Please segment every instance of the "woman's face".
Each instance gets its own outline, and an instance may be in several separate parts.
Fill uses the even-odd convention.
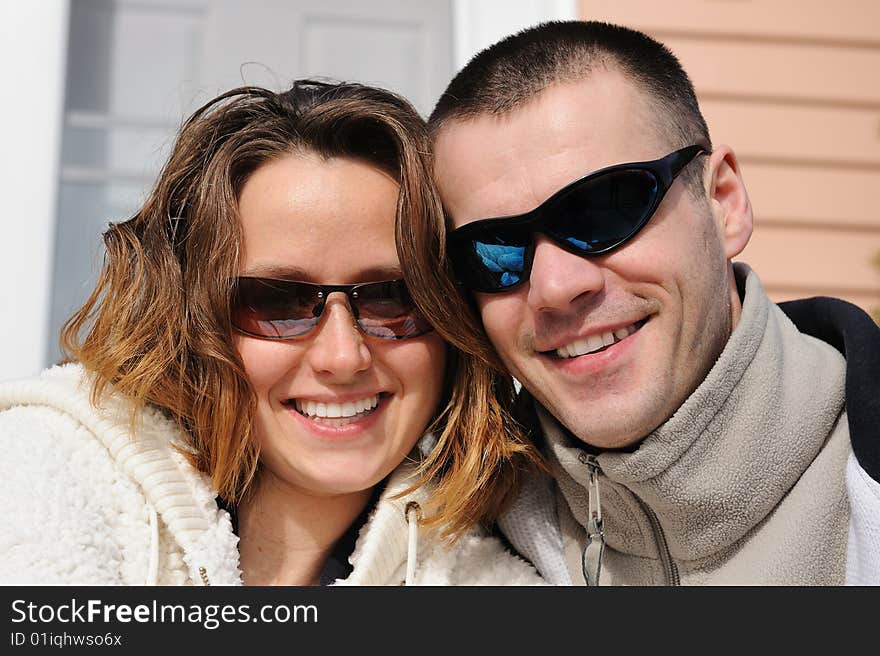
[[[368,489],[388,475],[413,447],[434,414],[440,398],[445,361],[445,345],[435,332],[414,338],[391,340],[365,335],[357,326],[345,293],[330,293],[318,324],[304,336],[288,340],[268,340],[236,333],[236,345],[257,398],[256,433],[261,446],[262,475],[309,495],[339,495]],[[402,278],[393,234],[399,187],[391,176],[361,160],[338,157],[325,160],[309,153],[283,156],[258,168],[244,185],[238,202],[243,235],[240,275],[288,279],[319,284],[355,284]],[[350,415],[352,410],[361,410],[353,418],[331,418],[336,409]]]

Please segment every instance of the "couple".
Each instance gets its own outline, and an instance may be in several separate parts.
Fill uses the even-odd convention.
[[[452,81],[425,126],[407,102],[379,89],[302,81],[281,95],[255,88],[236,89],[207,104],[186,123],[150,198],[133,218],[108,230],[106,267],[91,300],[69,322],[63,335],[74,363],[51,369],[38,379],[0,385],[0,488],[8,506],[0,579],[7,583],[313,584],[831,584],[880,582],[880,451],[876,438],[880,332],[865,314],[841,301],[820,298],[774,306],[749,267],[731,264],[752,235],[752,212],[735,156],[727,146],[712,146],[689,79],[666,48],[639,32],[599,23],[548,23],[507,38],[476,56]],[[524,385],[516,396],[508,372]]]

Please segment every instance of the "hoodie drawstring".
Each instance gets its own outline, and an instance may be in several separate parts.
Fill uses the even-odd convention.
[[[150,548],[147,575],[145,585],[150,586],[155,586],[158,582],[159,541],[159,524],[157,512],[153,506],[149,504],[149,522],[151,535],[150,544]]]
[[[405,581],[405,585],[409,586],[413,585],[415,574],[417,560],[418,544],[418,525],[421,514],[421,509],[417,502],[411,501],[406,504],[405,510],[405,514],[408,525],[408,537],[407,564]]]

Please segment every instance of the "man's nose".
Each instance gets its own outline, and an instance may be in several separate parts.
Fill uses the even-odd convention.
[[[359,374],[369,369],[372,363],[372,354],[363,333],[357,325],[352,310],[344,293],[334,292],[328,296],[325,307],[308,350],[308,360],[314,371],[330,375],[342,382],[348,382]]]
[[[528,303],[533,311],[565,311],[577,299],[586,294],[594,293],[604,288],[604,272],[594,259],[579,256],[565,250],[543,235],[536,235],[535,251],[529,279]]]

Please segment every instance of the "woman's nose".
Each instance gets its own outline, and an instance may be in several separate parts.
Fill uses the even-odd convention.
[[[314,333],[308,348],[308,359],[314,371],[330,374],[344,381],[351,379],[368,369],[372,363],[372,355],[364,334],[357,324],[353,311],[345,294],[341,292],[333,292],[328,297],[318,325],[313,329]]]

